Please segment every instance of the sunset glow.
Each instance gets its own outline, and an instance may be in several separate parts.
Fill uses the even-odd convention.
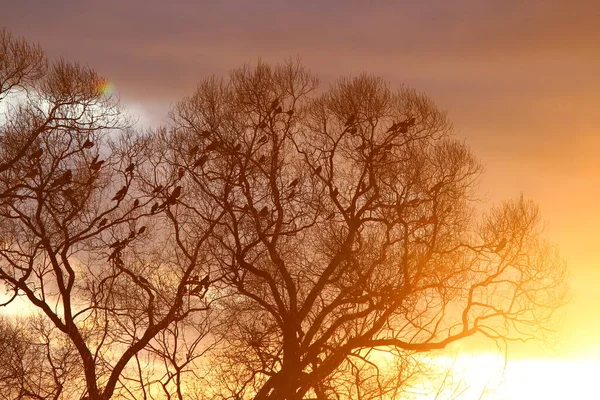
[[[438,397],[438,399],[454,398],[468,400],[476,400],[480,398],[498,400],[527,400],[536,399],[561,400],[569,398],[579,399],[592,398],[598,390],[597,373],[600,369],[600,359],[547,359],[541,358],[508,360],[505,367],[502,356],[487,354],[461,355],[453,359],[443,358],[434,361],[439,364],[441,369],[449,367],[454,370],[453,382],[457,388],[450,388]],[[425,395],[416,397],[421,399],[434,399],[436,395]],[[481,397],[484,393],[487,397]]]
[[[55,1],[8,1],[0,10],[0,302],[10,303],[0,309],[0,398],[20,372],[2,375],[3,362],[28,349],[29,365],[67,372],[63,375],[37,371],[46,400],[137,400],[145,397],[224,399],[332,398],[337,387],[342,400],[381,400],[406,384],[406,395],[417,400],[555,400],[600,398],[600,97],[600,7],[597,1],[434,0],[421,2],[308,1],[161,2],[157,0]],[[115,394],[103,397],[109,381]]]

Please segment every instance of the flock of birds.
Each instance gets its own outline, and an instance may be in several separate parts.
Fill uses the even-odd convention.
[[[73,173],[72,169],[67,169],[49,184],[49,188],[54,189],[61,189],[67,199],[74,205],[78,205],[73,190],[69,185],[73,182]],[[140,229],[132,230],[127,238],[113,242],[109,247],[112,251],[107,259],[122,265],[121,253],[126,246],[139,235],[144,234],[147,228],[143,225]],[[193,160],[192,169],[203,167],[209,159],[209,153],[218,148],[221,143],[217,140],[212,140],[204,149],[201,156],[197,157],[201,147],[196,144],[189,149],[188,155]],[[182,193],[182,185],[177,185],[166,197],[162,203],[155,202],[151,208],[149,213],[154,214],[170,205],[175,205]],[[208,275],[201,280],[196,276],[185,283],[186,292],[190,294],[198,294],[207,289],[210,279]],[[411,117],[399,122],[395,122],[387,129],[387,133],[406,133],[410,127],[415,124],[415,118]],[[344,126],[344,132],[356,134],[358,130],[357,118],[356,114],[351,114],[346,120]],[[105,162],[96,155],[89,164],[89,168],[92,173],[89,184],[95,178],[94,174],[99,171]],[[270,111],[273,115],[284,113],[291,117],[295,111],[291,110],[284,111],[277,98],[271,103]],[[111,200],[119,203],[126,198],[130,185],[125,183],[114,195]],[[40,146],[28,157],[32,164],[38,162],[45,152]],[[508,241],[503,237],[493,250],[497,253],[504,249]],[[296,186],[300,183],[300,178],[295,178],[286,186],[294,194]],[[439,182],[429,189],[430,194],[440,192],[444,182]],[[123,170],[125,174],[133,175],[136,165],[132,162]],[[263,219],[269,215],[269,208],[265,206],[256,214]],[[142,286],[150,287],[150,281],[139,275],[137,279]],[[90,149],[95,146],[91,140],[87,140],[81,145],[81,149]],[[109,222],[107,218],[101,218],[97,228],[104,228]],[[330,196],[335,199],[339,196],[339,190],[334,187],[330,192]],[[163,192],[164,186],[158,185],[152,190],[155,195]],[[34,178],[37,174],[37,170],[32,167],[26,178]],[[178,180],[182,179],[185,174],[185,168],[180,167],[177,176]],[[267,135],[263,135],[258,141],[259,146],[269,140]],[[211,131],[201,131],[201,137],[206,138],[211,135]],[[322,166],[318,165],[313,172],[319,176],[322,171]],[[259,128],[263,129],[267,127],[266,119],[259,123]],[[332,211],[327,217],[328,220],[334,219],[336,212]],[[133,208],[139,207],[140,202],[137,198],[133,204]],[[239,151],[242,144],[238,144],[233,150]],[[187,290],[187,285],[193,285],[192,289]],[[388,148],[393,145],[387,143]]]

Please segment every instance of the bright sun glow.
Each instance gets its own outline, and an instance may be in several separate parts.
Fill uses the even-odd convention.
[[[452,381],[446,381],[447,388],[437,395],[437,399],[449,399],[454,398],[464,400],[486,399],[501,400],[521,400],[542,399],[546,400],[583,399],[597,398],[598,388],[596,380],[600,369],[600,359],[590,360],[525,359],[509,360],[505,369],[502,357],[486,354],[484,355],[460,355],[456,358],[444,357],[439,357],[434,361],[443,369],[450,367],[454,370]],[[436,394],[417,396],[419,400],[436,399]]]

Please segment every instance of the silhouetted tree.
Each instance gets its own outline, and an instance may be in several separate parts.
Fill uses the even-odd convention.
[[[396,390],[417,368],[410,368],[414,353],[439,350],[456,341],[478,334],[500,342],[539,338],[551,313],[563,302],[564,266],[554,248],[540,239],[538,207],[523,198],[503,203],[481,215],[475,191],[481,165],[464,143],[452,137],[451,124],[427,97],[405,88],[393,92],[383,80],[365,74],[340,80],[328,90],[317,93],[318,80],[297,62],[275,67],[262,63],[233,71],[226,81],[213,78],[202,81],[194,94],[173,107],[170,125],[154,137],[171,151],[162,152],[155,164],[181,172],[182,189],[176,198],[166,200],[170,222],[182,239],[181,250],[194,248],[212,223],[210,271],[211,288],[223,297],[218,303],[225,322],[213,331],[224,339],[213,356],[214,372],[210,397],[238,399],[371,398]],[[403,366],[392,379],[381,370],[384,358],[374,355],[379,352],[391,353]]]
[[[159,246],[169,240],[159,240],[160,226],[151,226],[155,212],[150,207],[159,200],[163,209],[176,200],[176,188],[169,194],[158,191],[145,195],[137,185],[140,167],[144,162],[143,144],[129,131],[129,124],[114,96],[105,93],[106,81],[90,68],[62,61],[48,63],[40,50],[1,31],[0,79],[4,112],[0,120],[0,278],[8,294],[2,305],[9,304],[18,298],[32,304],[56,329],[52,332],[53,343],[63,339],[76,350],[85,383],[81,393],[64,395],[71,399],[81,396],[94,400],[128,395],[127,378],[133,372],[128,364],[162,332],[194,311],[206,308],[205,289],[190,294],[187,286],[199,286],[188,282],[197,266],[194,262],[183,262]],[[48,342],[49,360],[55,360],[64,346],[54,347]]]
[[[482,214],[475,190],[481,166],[465,144],[453,138],[451,124],[427,97],[405,88],[393,92],[383,80],[366,75],[340,80],[328,90],[318,92],[318,79],[296,61],[275,68],[263,63],[233,71],[228,80],[208,79],[173,108],[167,125],[143,135],[135,133],[114,96],[104,90],[108,83],[90,68],[63,61],[49,62],[39,48],[0,31],[0,256],[0,279],[6,291],[3,306],[26,300],[39,314],[16,341],[20,328],[10,324],[0,325],[0,352],[16,367],[0,377],[0,385],[11,385],[16,396],[37,398],[226,399],[395,398],[427,369],[417,353],[435,351],[464,338],[480,334],[496,342],[532,339],[541,336],[552,313],[564,300],[564,266],[555,249],[540,238],[539,213],[534,204],[521,198],[501,204]]]

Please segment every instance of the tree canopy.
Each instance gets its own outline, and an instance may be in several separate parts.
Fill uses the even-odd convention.
[[[77,383],[65,374],[47,381],[70,391],[40,389],[30,398],[136,398],[307,399],[352,398],[371,399],[396,397],[420,371],[418,353],[436,351],[475,334],[500,343],[541,338],[554,311],[564,302],[565,266],[555,247],[541,238],[540,212],[534,203],[519,197],[483,210],[476,186],[483,167],[464,142],[455,138],[449,118],[428,97],[404,86],[395,90],[383,79],[367,74],[340,79],[324,90],[316,76],[296,60],[273,66],[263,62],[233,70],[228,77],[203,79],[194,93],[175,104],[163,126],[144,132],[137,132],[114,97],[100,90],[105,81],[90,68],[61,61],[49,63],[41,50],[4,32],[0,36],[0,101],[8,103],[0,130],[0,279],[7,291],[5,305],[22,298],[38,310],[54,345],[46,345],[49,371],[58,371],[54,361],[68,353],[70,371],[82,368],[84,379]]]

